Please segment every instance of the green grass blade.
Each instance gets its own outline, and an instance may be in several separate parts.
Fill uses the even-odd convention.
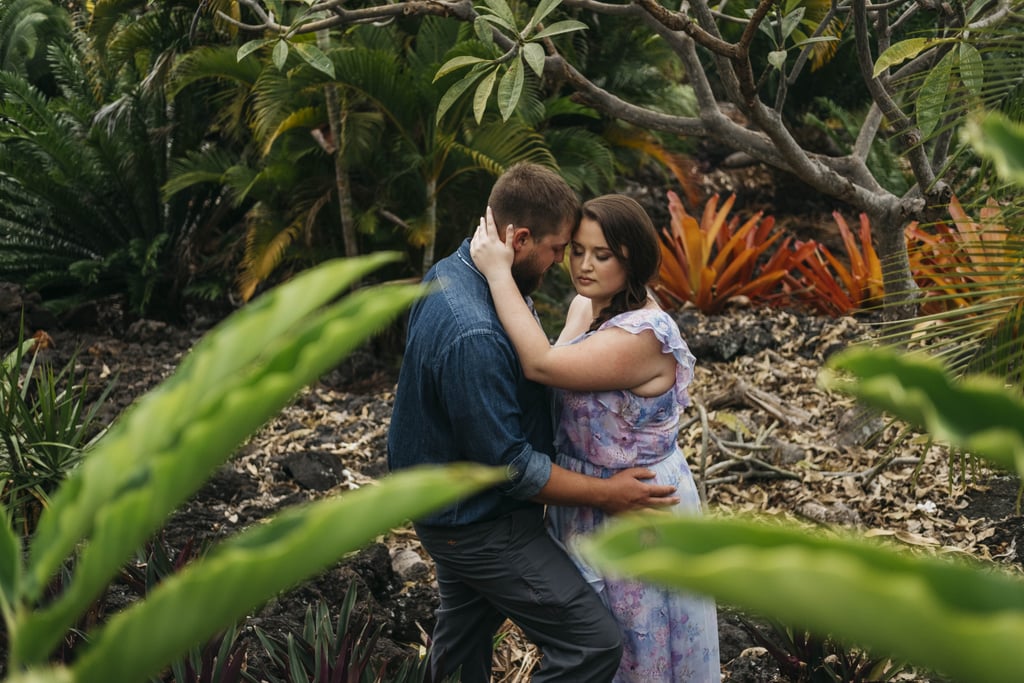
[[[721,601],[848,642],[940,671],[956,680],[1013,683],[1021,680],[1024,662],[1024,580],[978,564],[916,556],[867,541],[813,536],[799,530],[735,519],[640,515],[621,518],[587,541],[582,551],[597,566],[613,574],[626,575],[673,588],[707,594]]]
[[[20,540],[11,527],[11,520],[6,510],[0,510],[0,613],[8,625],[13,617],[12,610],[20,593],[19,586],[20,582],[22,557]]]

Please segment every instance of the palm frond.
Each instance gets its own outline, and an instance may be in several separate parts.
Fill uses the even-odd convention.
[[[472,161],[471,166],[484,169],[494,175],[498,175],[507,167],[519,161],[529,161],[551,167],[558,167],[555,158],[546,144],[543,136],[531,128],[513,121],[503,122],[496,118],[488,118],[479,128],[466,133],[466,142],[451,141],[452,149]],[[447,182],[439,184],[439,192]]]
[[[14,0],[0,4],[0,71],[16,72],[28,78],[32,77],[32,65],[44,59],[47,44],[52,40],[62,39],[69,33],[70,23],[67,13],[59,6],[45,0]]]
[[[608,191],[614,186],[615,176],[615,156],[605,138],[584,128],[577,127],[573,128],[562,127],[545,130],[544,138],[553,156],[557,159],[559,168],[563,176],[572,188],[586,196],[598,195]]]
[[[108,45],[108,40],[119,24],[127,24],[136,18],[134,10],[142,9],[146,4],[145,0],[98,0],[94,3],[89,20],[88,31],[98,49],[101,54],[105,52]]]
[[[246,301],[250,299],[258,286],[262,282],[278,267],[287,249],[302,233],[305,223],[305,216],[299,215],[286,224],[282,223],[281,216],[261,203],[256,203],[246,216],[247,227],[245,253],[242,263],[242,269],[238,277],[238,286],[241,297]]]
[[[279,123],[275,129],[267,134],[263,141],[262,155],[267,155],[277,139],[286,133],[299,128],[310,129],[324,123],[326,115],[322,108],[309,106],[301,108],[293,111]]]
[[[169,171],[169,178],[162,188],[163,196],[168,197],[201,183],[215,183],[219,185],[223,183],[226,175],[235,163],[235,157],[222,148],[216,147],[210,147],[204,150],[189,152],[185,157],[174,160],[171,164]]]
[[[250,90],[254,85],[264,67],[255,57],[237,61],[237,48],[230,46],[203,46],[191,50],[177,61],[168,83],[169,93],[175,95],[188,86],[196,82],[207,79],[238,84]]]

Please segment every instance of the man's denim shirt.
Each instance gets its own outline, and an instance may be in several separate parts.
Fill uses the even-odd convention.
[[[392,471],[416,465],[471,461],[505,467],[509,481],[416,522],[438,526],[455,526],[493,519],[537,503],[529,502],[549,480],[552,465],[553,439],[549,397],[546,388],[525,379],[517,355],[497,316],[485,278],[472,263],[467,239],[455,253],[438,262],[424,278],[436,288],[412,308],[388,439],[388,465]]]

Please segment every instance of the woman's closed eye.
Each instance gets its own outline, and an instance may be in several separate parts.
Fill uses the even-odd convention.
[[[593,252],[592,256],[598,261],[604,262],[614,258],[614,254],[609,250],[600,250]],[[574,245],[571,250],[571,255],[575,257],[583,257],[587,251],[582,247]]]

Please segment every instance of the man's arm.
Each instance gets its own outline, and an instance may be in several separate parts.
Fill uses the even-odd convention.
[[[676,505],[680,501],[674,486],[647,484],[643,480],[655,477],[654,473],[644,468],[632,468],[624,470],[607,479],[584,475],[553,465],[549,479],[533,500],[546,504],[561,505],[591,506],[599,508],[610,514],[614,514],[642,508]]]

